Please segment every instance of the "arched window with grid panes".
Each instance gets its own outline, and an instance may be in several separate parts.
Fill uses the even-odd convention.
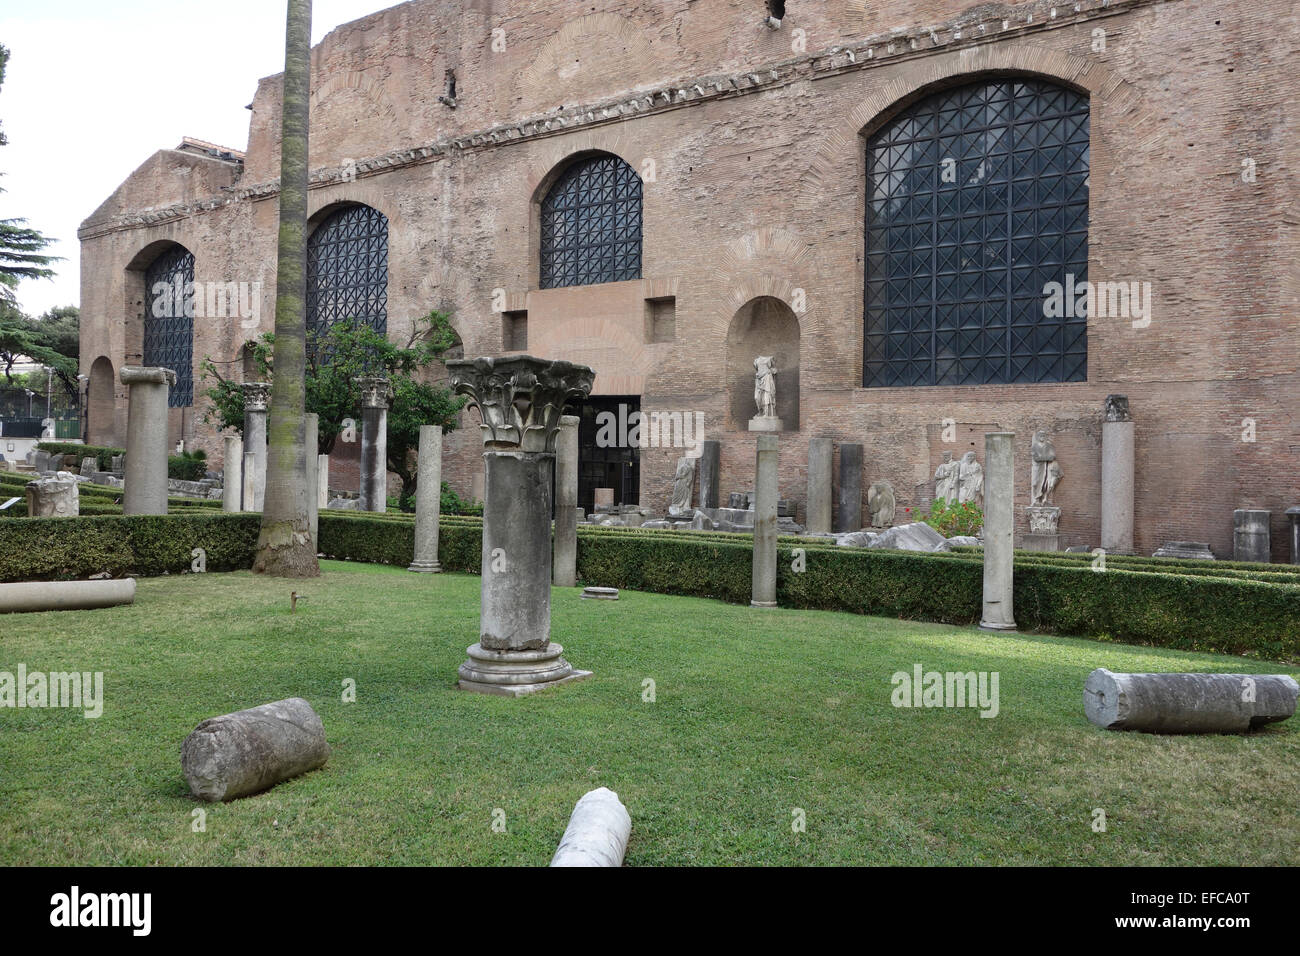
[[[161,253],[145,271],[145,310],[143,322],[143,364],[148,367],[162,367],[170,369],[176,374],[176,383],[168,392],[168,407],[190,407],[193,403],[193,353],[195,298],[195,256],[181,245],[172,245]]]
[[[381,334],[386,333],[388,280],[388,219],[376,209],[363,205],[351,205],[333,212],[309,236],[307,255],[307,330],[319,337],[340,321],[351,320],[368,325]]]
[[[633,280],[642,277],[642,180],[635,170],[620,158],[606,153],[578,160],[565,169],[541,201],[540,287],[544,289]]]
[[[1000,77],[949,88],[919,100],[872,135],[866,145],[867,198],[863,384],[869,387],[1087,381],[1087,317],[1070,310],[1063,316],[1047,306],[1049,284],[1087,281],[1088,264],[1089,166],[1089,102],[1086,95],[1042,79]]]

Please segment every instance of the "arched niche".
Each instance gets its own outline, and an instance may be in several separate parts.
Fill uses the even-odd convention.
[[[114,447],[117,443],[115,413],[115,375],[111,360],[105,356],[99,356],[91,366],[87,388],[87,409],[89,444]]]
[[[789,305],[776,297],[762,296],[749,301],[736,312],[728,331],[726,349],[728,420],[730,429],[744,431],[758,410],[754,401],[755,381],[754,360],[760,356],[774,356],[777,370],[777,412],[786,431],[797,431],[800,426],[799,408],[800,380],[800,331],[798,319]]]

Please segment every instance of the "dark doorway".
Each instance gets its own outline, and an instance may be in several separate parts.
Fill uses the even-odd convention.
[[[594,493],[596,488],[613,488],[615,504],[639,505],[639,485],[640,447],[630,444],[628,440],[640,411],[640,396],[602,396],[588,399],[582,407],[579,440],[578,505],[588,513],[594,509]]]

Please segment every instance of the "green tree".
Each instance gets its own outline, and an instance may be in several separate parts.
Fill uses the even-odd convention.
[[[61,258],[43,254],[53,241],[27,225],[27,220],[19,218],[0,219],[0,299],[12,304],[14,300],[14,291],[20,281],[26,278],[51,278],[55,273],[49,266]],[[0,87],[3,86],[10,53],[4,46],[0,46]],[[8,139],[0,129],[0,146],[7,145]]]
[[[266,487],[254,572],[281,577],[302,578],[319,576],[319,565],[309,526],[305,431],[306,326],[305,319],[310,67],[311,0],[288,0],[286,27],[286,59],[282,98],[280,203],[274,357],[277,373],[273,376],[269,417]]]
[[[0,298],[0,363],[3,367],[6,383],[12,386],[18,384],[13,375],[13,367],[17,362],[29,359],[53,369],[57,378],[70,397],[75,398],[77,394],[78,357],[79,351],[78,312],[75,306],[52,310],[40,319],[32,319],[21,312],[12,302]]]

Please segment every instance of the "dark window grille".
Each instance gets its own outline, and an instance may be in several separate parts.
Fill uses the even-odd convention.
[[[602,155],[575,163],[562,174],[543,200],[541,215],[540,287],[545,289],[641,279],[642,261],[642,180],[630,166],[617,156]]]
[[[381,334],[386,334],[388,274],[388,222],[383,214],[369,206],[357,205],[347,207],[329,216],[309,237],[307,261],[307,328],[317,337],[324,335],[332,325],[342,321],[352,321],[368,325]]]
[[[176,375],[176,383],[168,392],[168,407],[187,407],[193,405],[193,304],[195,293],[195,256],[181,246],[173,246],[159,256],[145,272],[145,311],[143,323],[143,361],[145,366],[170,368]]]
[[[1089,103],[1085,95],[1049,83],[1024,79],[997,79],[950,89],[920,101],[871,137],[867,145],[866,272],[864,340],[864,383],[866,387],[1087,381],[1087,315],[1046,316],[1046,284],[1086,281],[1088,261]]]

